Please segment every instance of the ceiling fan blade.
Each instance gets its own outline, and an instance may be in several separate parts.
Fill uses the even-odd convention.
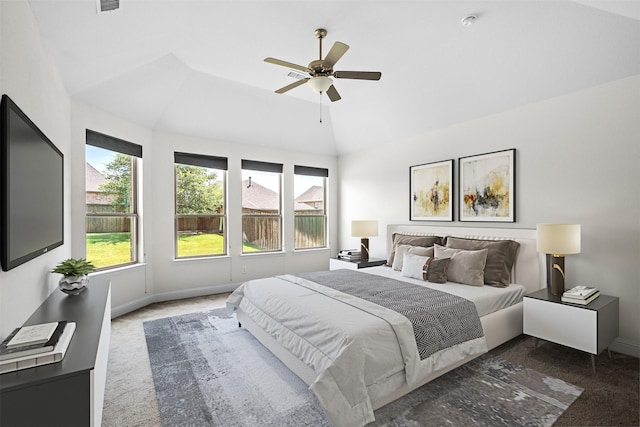
[[[323,62],[324,68],[329,69],[333,68],[335,64],[345,53],[349,48],[349,46],[343,43],[339,42],[335,42],[334,44],[326,56]]]
[[[305,83],[311,79],[309,78],[306,78],[298,80],[297,81],[281,88],[275,91],[275,93],[282,94]]]
[[[327,89],[326,94],[332,102],[333,102],[337,101],[341,99],[341,97],[335,88],[334,85],[332,85],[328,88],[330,89]]]
[[[311,70],[307,67],[295,64],[285,61],[270,57],[264,59],[264,61],[270,63],[302,71],[308,74]]]
[[[379,80],[381,77],[381,72],[352,71],[336,71],[333,73],[333,77],[338,78],[354,79],[373,80]]]

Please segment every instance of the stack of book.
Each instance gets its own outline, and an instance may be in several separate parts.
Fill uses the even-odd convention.
[[[338,258],[340,259],[351,260],[360,260],[361,258],[361,251],[354,249],[351,249],[347,250],[340,250],[338,254]]]
[[[76,324],[72,322],[61,321],[21,327],[14,330],[0,345],[0,374],[37,366],[58,362],[62,360],[70,343],[75,330]]]
[[[594,300],[599,297],[600,293],[597,289],[589,287],[583,286],[577,286],[564,292],[561,298],[562,301],[577,304],[586,305]]]

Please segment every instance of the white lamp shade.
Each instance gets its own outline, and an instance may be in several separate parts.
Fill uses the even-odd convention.
[[[351,225],[352,237],[373,237],[378,236],[378,220],[354,220]]]
[[[317,77],[313,77],[306,83],[317,93],[325,93],[333,83],[332,79],[328,77],[319,76]]]
[[[562,255],[580,253],[581,247],[581,228],[580,224],[537,224],[537,251],[541,253],[558,255]]]

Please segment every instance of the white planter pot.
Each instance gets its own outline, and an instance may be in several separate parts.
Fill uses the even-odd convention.
[[[85,290],[88,282],[88,275],[83,275],[81,276],[63,276],[59,281],[59,289],[63,292],[69,295],[75,295],[79,294]]]

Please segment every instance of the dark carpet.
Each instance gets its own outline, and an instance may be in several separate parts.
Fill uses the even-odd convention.
[[[640,426],[640,362],[638,358],[613,352],[610,360],[606,352],[596,357],[596,373],[593,375],[590,357],[587,353],[553,343],[540,341],[537,350],[534,352],[534,338],[522,335],[492,350],[489,354],[494,355],[553,377],[561,379],[584,389],[582,395],[559,417],[553,426]]]
[[[228,317],[223,309],[144,322],[144,327],[160,414],[164,426],[330,426],[315,397],[302,382],[245,330],[238,327],[234,317]],[[376,421],[369,425],[382,426],[551,426],[582,393],[581,388],[559,379],[522,366],[492,352],[469,363],[420,388],[375,412]],[[500,347],[499,352],[506,355],[514,348]],[[540,345],[539,354],[545,349]]]

